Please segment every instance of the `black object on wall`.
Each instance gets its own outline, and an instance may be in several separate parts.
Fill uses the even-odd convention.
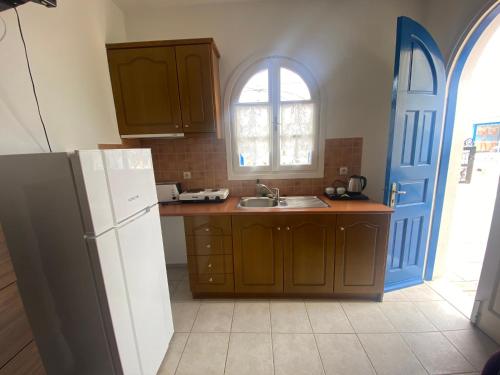
[[[25,3],[32,2],[40,4],[49,7],[56,7],[57,5],[57,0],[0,0],[0,11],[3,11],[12,8],[16,7]]]

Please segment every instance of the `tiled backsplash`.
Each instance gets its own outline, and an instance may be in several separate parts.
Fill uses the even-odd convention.
[[[233,196],[255,195],[255,180],[248,180],[242,181],[228,180],[225,141],[217,139],[212,134],[178,139],[141,139],[141,147],[151,148],[157,182],[170,181],[179,181],[184,189],[199,188],[228,187]],[[271,187],[278,187],[282,195],[321,195],[325,187],[331,185],[334,180],[345,180],[346,176],[338,176],[340,166],[347,166],[349,170],[348,175],[361,174],[362,138],[341,138],[339,139],[327,139],[325,145],[325,161],[324,178],[300,179],[277,179],[269,180],[261,179],[261,182]],[[190,171],[192,179],[183,179],[183,171]]]

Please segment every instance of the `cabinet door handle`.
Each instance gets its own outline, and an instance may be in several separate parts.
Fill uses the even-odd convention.
[[[208,264],[208,268],[212,268],[212,264],[210,264],[212,263]]]
[[[213,279],[211,276],[208,281],[211,283],[212,281],[213,283]]]
[[[282,229],[279,227],[275,228],[279,231]]]
[[[211,248],[211,244],[207,244],[206,247],[207,248]]]
[[[175,125],[175,128],[178,129],[179,127],[179,125]]]
[[[208,232],[211,230],[209,228],[205,228],[205,231]]]
[[[290,229],[290,227],[287,226],[286,229],[288,232]]]
[[[188,128],[191,126],[189,124],[185,124],[184,127]]]
[[[342,226],[338,228],[342,231],[343,231],[346,229]]]

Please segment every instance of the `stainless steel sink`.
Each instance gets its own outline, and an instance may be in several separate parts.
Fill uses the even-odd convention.
[[[239,208],[253,208],[272,207],[276,207],[278,202],[275,199],[266,197],[242,197],[238,205]]]
[[[282,209],[291,208],[325,208],[330,206],[316,196],[291,196],[289,197],[281,197],[279,203],[274,199],[266,197],[242,197],[237,207],[246,209],[255,208],[278,208]]]

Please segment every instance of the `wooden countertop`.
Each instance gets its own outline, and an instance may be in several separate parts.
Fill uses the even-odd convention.
[[[200,203],[164,204],[160,205],[160,216],[187,216],[210,215],[240,215],[271,214],[305,214],[312,213],[317,214],[352,213],[371,213],[388,214],[393,212],[393,209],[380,203],[372,201],[332,201],[325,197],[318,197],[330,206],[326,208],[298,208],[294,209],[286,208],[250,208],[242,209],[237,207],[240,197],[231,197],[221,203]]]

